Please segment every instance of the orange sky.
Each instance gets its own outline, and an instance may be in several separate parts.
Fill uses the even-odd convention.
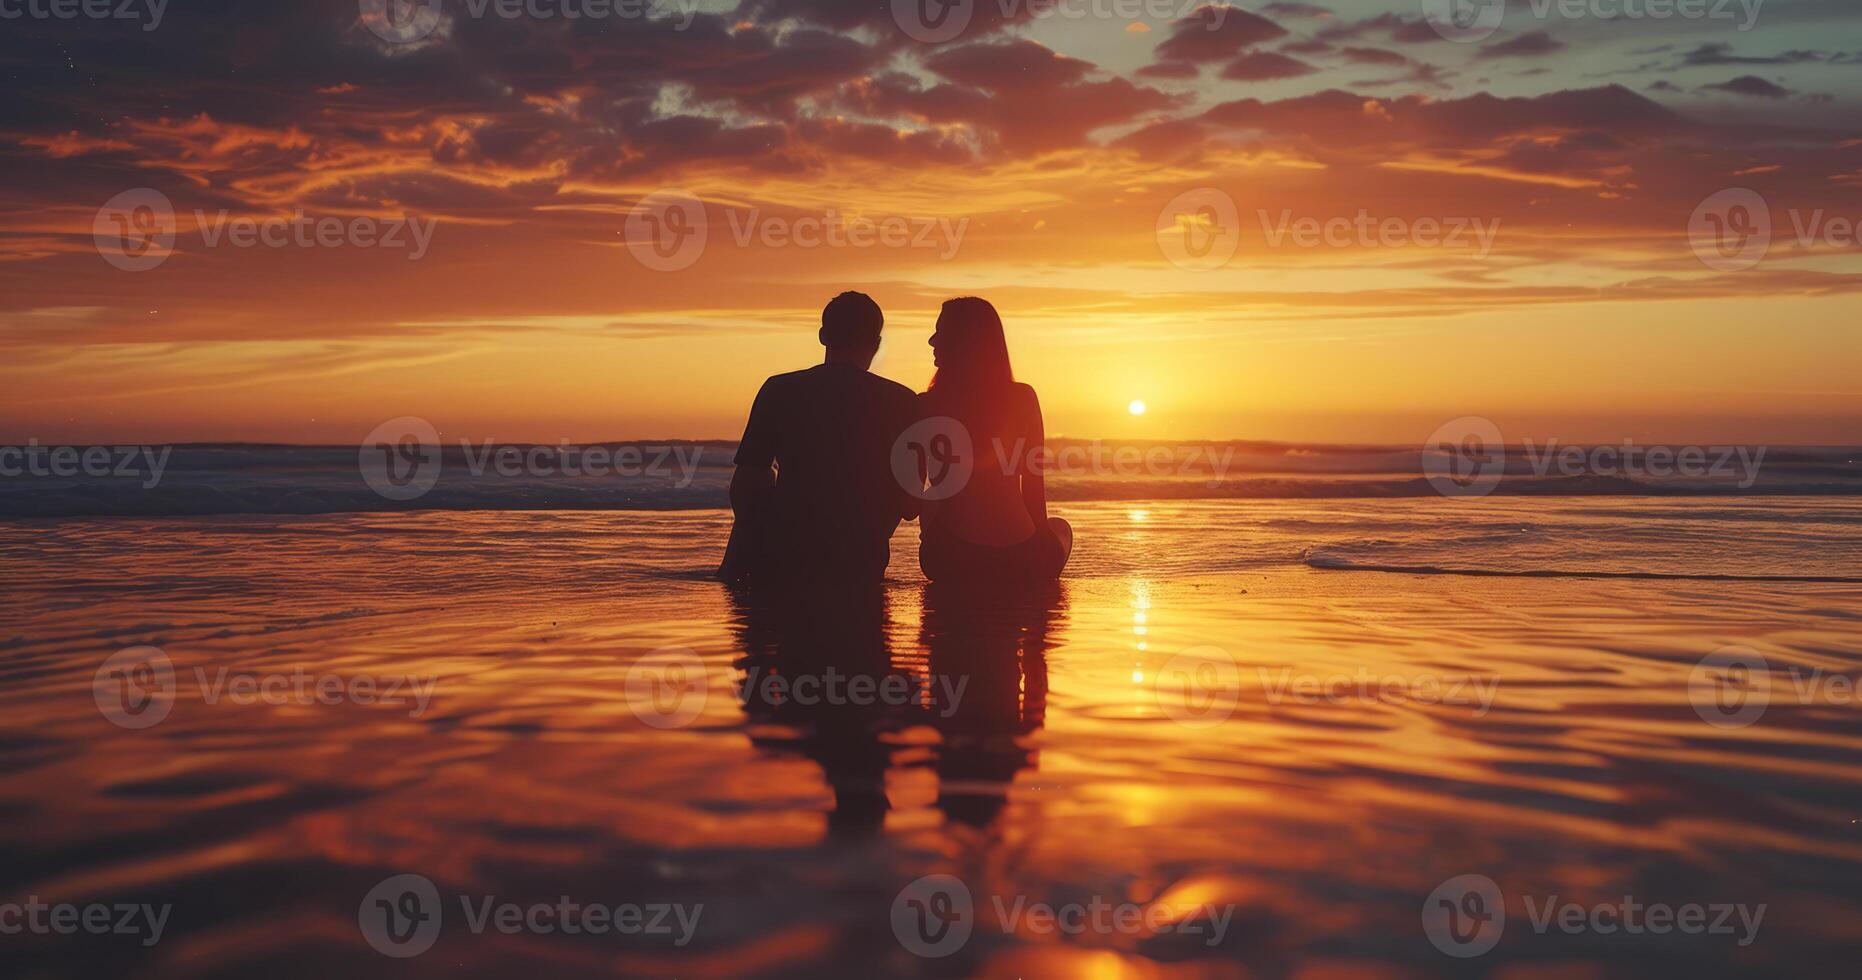
[[[1857,243],[1829,219],[1862,219],[1862,150],[1852,56],[1815,50],[1842,11],[1813,0],[1770,4],[1752,30],[1708,23],[1604,24],[1517,16],[1480,44],[1441,40],[1404,5],[1269,5],[1161,19],[999,17],[988,3],[964,36],[937,46],[911,40],[878,4],[706,3],[687,29],[631,21],[570,33],[561,22],[450,20],[415,44],[387,43],[357,23],[356,3],[317,2],[300,11],[246,10],[190,20],[178,7],[146,34],[92,25],[58,48],[60,25],[37,25],[5,42],[23,100],[5,114],[0,321],[0,440],[350,442],[391,416],[424,415],[450,436],[543,442],[628,437],[733,437],[761,378],[815,361],[818,308],[845,287],[872,292],[889,314],[879,372],[920,388],[931,372],[925,340],[943,298],[978,293],[1003,310],[1018,375],[1040,390],[1052,432],[1073,435],[1417,443],[1448,417],[1486,415],[1511,437],[1852,444],[1862,432]],[[330,216],[435,221],[425,253],[354,242],[239,246],[197,226],[196,210],[254,220]],[[92,235],[101,205],[144,186],[173,202],[178,236],[155,268],[124,272],[105,259]],[[1769,208],[1772,245],[1762,261],[1710,268],[1689,223],[1710,195],[1750,187]],[[637,204],[673,187],[703,201],[704,246],[687,268],[660,272],[641,263]],[[1286,221],[1357,219],[1377,228],[1476,222],[1491,233],[1432,248],[1346,236],[1303,246]],[[897,222],[918,244],[796,245],[826,216]],[[1178,265],[1186,232],[1233,242],[1234,255],[1214,269]],[[1177,216],[1172,200],[1231,200],[1234,220]]]

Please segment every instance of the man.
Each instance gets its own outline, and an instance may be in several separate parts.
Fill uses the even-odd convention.
[[[909,388],[868,373],[880,342],[884,314],[868,295],[849,291],[834,298],[824,309],[818,338],[827,351],[821,365],[767,379],[756,398],[736,456],[730,492],[736,523],[720,574],[732,582],[776,582],[788,585],[875,585],[883,578],[889,557],[888,541],[901,519],[913,514],[913,499],[892,475],[891,455],[895,441],[914,418],[915,396]]]

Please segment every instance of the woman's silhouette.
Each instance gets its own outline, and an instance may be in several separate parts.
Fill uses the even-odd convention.
[[[931,581],[1026,583],[1057,579],[1072,550],[1072,530],[1064,520],[1047,516],[1044,480],[1038,461],[1044,442],[1044,422],[1034,389],[1013,379],[1002,321],[994,307],[982,298],[964,297],[945,302],[930,341],[937,369],[929,391],[921,396],[920,418],[954,418],[969,434],[974,460],[968,479],[953,496],[927,503],[922,518],[921,569]]]

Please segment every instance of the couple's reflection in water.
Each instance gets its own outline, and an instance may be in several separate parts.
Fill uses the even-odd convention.
[[[753,743],[766,750],[800,752],[820,766],[835,798],[827,825],[832,836],[878,833],[892,805],[886,793],[886,773],[895,766],[926,764],[923,740],[906,734],[927,725],[939,732],[928,761],[938,780],[937,806],[950,821],[979,826],[990,824],[1006,805],[1009,786],[1020,771],[1037,763],[1027,737],[1043,725],[1047,690],[1046,652],[1063,641],[1066,619],[1065,585],[1053,582],[1033,590],[978,589],[936,584],[915,588],[848,590],[787,589],[776,593],[731,591],[734,627],[740,645],[739,688]],[[899,635],[896,615],[923,600],[917,638]]]

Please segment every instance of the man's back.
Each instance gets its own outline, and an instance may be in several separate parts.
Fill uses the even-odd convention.
[[[913,417],[916,397],[908,388],[848,364],[830,363],[770,378],[758,394],[735,460],[738,467],[779,467],[771,516],[775,564],[782,575],[817,580],[875,582],[882,578],[889,554],[887,543],[907,507],[905,491],[893,478],[890,459],[894,442]]]

